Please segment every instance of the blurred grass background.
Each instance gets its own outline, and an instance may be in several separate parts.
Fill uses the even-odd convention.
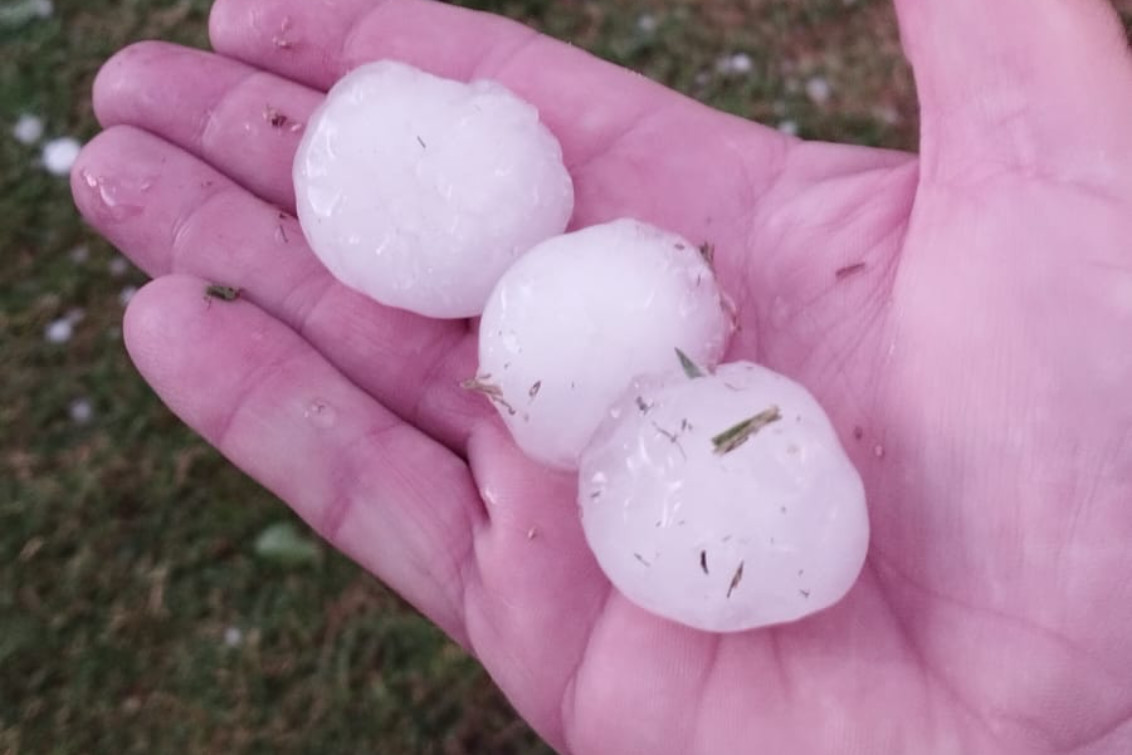
[[[138,38],[159,38],[206,46],[207,0],[0,0],[0,604],[0,755],[31,753],[549,753],[516,717],[480,668],[380,585],[313,540],[276,500],[235,471],[175,420],[137,377],[125,357],[119,323],[124,301],[144,278],[81,224],[70,202],[66,181],[43,170],[39,144],[23,145],[10,134],[21,113],[43,119],[46,139],[69,135],[84,141],[97,132],[87,92],[102,60]],[[888,0],[470,0],[470,5],[510,16],[632,68],[715,106],[809,137],[909,149],[915,148],[915,99]]]

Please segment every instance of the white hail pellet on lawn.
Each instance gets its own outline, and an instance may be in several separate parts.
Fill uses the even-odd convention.
[[[82,145],[78,140],[68,137],[64,137],[49,141],[42,148],[42,161],[45,168],[49,173],[58,176],[66,176],[70,174],[71,170],[81,151]]]
[[[20,144],[27,145],[31,145],[37,142],[42,138],[44,131],[44,125],[43,120],[33,115],[25,114],[19,117],[12,129],[12,135]]]
[[[573,187],[557,140],[540,121],[536,109],[493,81],[477,81],[470,84],[439,78],[400,63],[385,61],[362,66],[339,81],[310,120],[295,160],[294,178],[299,219],[313,251],[339,281],[383,303],[433,317],[465,317],[479,314],[498,277],[522,254],[538,243],[565,230],[573,209]]]
[[[649,611],[699,629],[727,632],[792,621],[834,604],[844,596],[859,575],[867,551],[869,528],[862,482],[821,407],[801,385],[758,365],[743,362],[721,365],[714,374],[692,379],[680,372],[638,379],[614,406],[582,456],[579,477],[579,500],[586,538],[605,573],[623,595]]]
[[[620,220],[550,239],[532,250],[505,273],[489,300],[480,324],[478,388],[493,399],[517,444],[528,456],[557,468],[576,469],[578,456],[610,406],[634,376],[663,370],[672,363],[679,348],[698,362],[712,366],[721,358],[733,324],[711,269],[698,248],[684,238],[633,220]]]

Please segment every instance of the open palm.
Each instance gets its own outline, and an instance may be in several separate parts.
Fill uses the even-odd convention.
[[[508,21],[418,0],[218,0],[212,17],[215,55],[152,43],[127,49],[106,66],[96,86],[95,107],[107,130],[86,149],[73,175],[77,204],[96,227],[156,278],[129,306],[125,336],[136,365],[174,411],[300,513],[329,540],[396,589],[478,657],[525,717],[557,748],[576,753],[929,753],[1132,752],[1132,240],[1132,66],[1115,17],[1101,0],[902,0],[897,7],[924,108],[921,156],[804,142],[711,110]],[[702,634],[647,615],[612,591],[585,548],[574,506],[574,481],[528,462],[513,448],[489,405],[458,387],[476,369],[474,328],[386,309],[336,284],[312,257],[292,216],[291,160],[305,120],[331,82],[360,61],[392,57],[453,78],[495,77],[535,104],[561,141],[578,190],[574,227],[630,215],[716,245],[720,281],[739,304],[742,323],[729,357],[756,360],[803,381],[827,406],[866,482],[874,537],[863,577],[842,604],[794,625],[730,636]],[[205,301],[204,280],[242,288],[236,303]]]

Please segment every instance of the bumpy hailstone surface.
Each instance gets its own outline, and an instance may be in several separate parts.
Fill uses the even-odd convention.
[[[633,220],[619,220],[548,240],[523,257],[505,274],[493,292],[481,319],[479,348],[481,388],[492,397],[518,445],[528,456],[554,467],[573,470],[583,448],[608,409],[635,376],[660,371],[675,363],[677,348],[702,364],[713,365],[721,358],[733,324],[713,274],[697,247],[686,239]]]
[[[542,240],[563,232],[573,210],[573,185],[563,163],[560,144],[539,120],[538,111],[498,84],[484,80],[468,84],[439,78],[402,64],[386,61],[363,66],[342,78],[310,120],[295,161],[294,179],[299,220],[314,252],[337,279],[383,303],[434,317],[464,317],[479,314],[496,280],[518,256]]]
[[[862,483],[821,407],[803,387],[783,376],[749,362],[721,365],[713,375],[692,379],[680,372],[637,380],[612,409],[581,458],[579,500],[586,537],[604,572],[624,596],[651,612],[702,630],[729,632],[792,621],[832,605],[842,598],[857,578],[865,558],[869,529]]]

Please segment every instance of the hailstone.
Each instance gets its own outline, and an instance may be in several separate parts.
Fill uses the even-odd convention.
[[[69,175],[82,150],[82,144],[76,139],[69,137],[63,137],[47,142],[42,148],[42,161],[46,170],[54,176],[65,176]]]
[[[625,597],[655,614],[705,631],[730,632],[793,621],[838,602],[855,582],[866,556],[869,529],[863,485],[822,408],[805,388],[782,375],[750,362],[723,364],[714,373],[695,377],[677,372],[638,378],[612,408],[580,459],[579,502],[586,539],[606,575]]]
[[[573,187],[557,140],[539,119],[537,110],[494,81],[476,81],[469,84],[437,77],[400,63],[384,61],[362,66],[340,79],[311,118],[295,158],[293,174],[299,222],[314,253],[338,280],[384,304],[443,319],[478,315],[498,278],[516,258],[541,241],[564,231],[573,211]]]
[[[504,274],[487,303],[479,329],[479,374],[473,385],[492,397],[518,446],[531,458],[560,469],[576,469],[579,454],[613,402],[636,375],[660,371],[673,361],[676,348],[702,364],[713,365],[722,357],[733,324],[729,308],[701,251],[686,239],[635,220],[623,219],[553,238],[531,250]]]

